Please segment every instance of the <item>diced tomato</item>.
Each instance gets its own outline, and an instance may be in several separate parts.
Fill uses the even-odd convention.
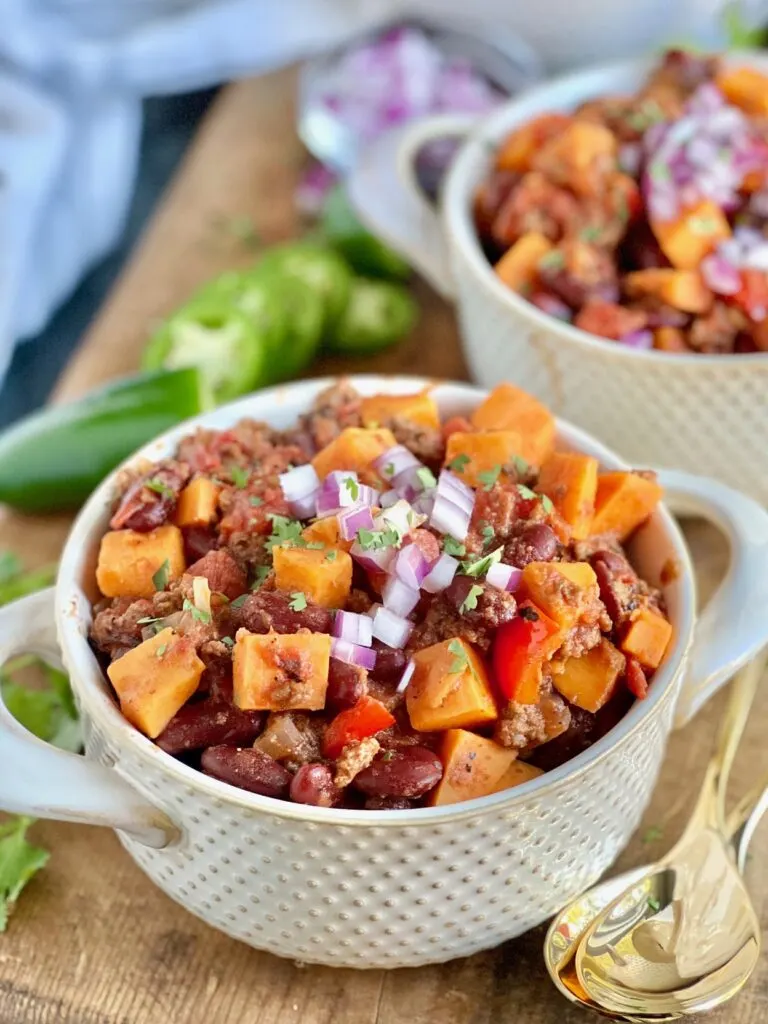
[[[744,311],[751,320],[758,322],[765,320],[768,315],[768,274],[762,271],[754,269],[745,269],[741,271],[742,285],[741,289],[733,298],[733,302]]]
[[[347,744],[370,737],[394,724],[395,719],[381,702],[369,696],[363,696],[353,707],[341,712],[330,723],[325,732],[323,744],[324,755],[329,758],[337,758]]]
[[[636,698],[642,700],[647,696],[648,690],[648,680],[642,667],[635,657],[628,657],[627,662],[625,679],[627,687]]]
[[[464,417],[456,416],[448,419],[442,426],[442,435],[446,441],[450,435],[454,433],[464,433],[473,431],[474,428],[470,421]]]
[[[561,639],[560,627],[531,602],[527,601],[520,605],[518,615],[510,621],[500,626],[497,632],[493,652],[493,662],[497,684],[504,697],[519,703],[534,704],[538,702],[542,665],[559,646]]]

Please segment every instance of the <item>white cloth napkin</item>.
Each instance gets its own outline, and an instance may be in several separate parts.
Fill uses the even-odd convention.
[[[0,381],[4,375],[15,342],[38,333],[58,304],[69,294],[84,273],[115,244],[122,227],[134,184],[141,126],[141,97],[202,87],[269,68],[339,42],[381,20],[393,18],[399,11],[453,14],[466,8],[462,0],[129,0],[0,0]],[[474,0],[472,16],[502,19],[509,28],[536,33],[536,5],[509,4],[509,0]],[[552,4],[571,9],[573,0],[546,0],[538,44],[556,56],[557,46],[548,44]],[[589,9],[602,8],[607,0],[590,0],[579,7],[580,19],[589,21]],[[679,0],[682,6],[693,4],[716,8],[721,0]],[[610,1],[613,10],[642,9],[645,0],[627,6]],[[763,6],[766,0],[746,0]]]

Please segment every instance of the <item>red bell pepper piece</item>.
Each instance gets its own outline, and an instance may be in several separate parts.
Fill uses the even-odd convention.
[[[558,647],[562,638],[560,627],[529,600],[519,605],[519,613],[514,619],[500,626],[497,632],[493,652],[493,662],[497,684],[504,697],[519,703],[534,704],[538,702],[542,665]]]
[[[339,713],[330,723],[326,729],[323,744],[324,755],[330,759],[338,757],[346,745],[373,735],[395,723],[395,719],[381,702],[369,696],[363,696],[353,707]]]

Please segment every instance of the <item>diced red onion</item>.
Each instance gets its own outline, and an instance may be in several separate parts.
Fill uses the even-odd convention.
[[[416,496],[433,487],[434,483],[429,480],[430,472],[426,466],[419,464],[404,470],[394,478],[393,485],[406,500],[412,501]],[[427,476],[427,483],[422,477]]]
[[[620,169],[625,173],[635,178],[640,170],[642,159],[642,147],[640,143],[624,143],[619,147],[618,156],[618,161]]]
[[[289,502],[303,498],[317,490],[322,484],[311,462],[304,465],[294,467],[279,475],[280,484],[285,498]]]
[[[653,348],[654,339],[653,334],[650,330],[637,330],[626,334],[619,339],[619,343],[627,347],[639,350],[648,350]]]
[[[386,608],[378,609],[373,620],[373,636],[389,647],[401,650],[405,645],[413,628],[413,624],[406,619],[395,614]]]
[[[724,295],[736,295],[741,288],[741,276],[738,269],[731,264],[720,254],[716,252],[708,255],[702,260],[700,268],[705,282],[710,289],[717,294]]]
[[[380,508],[385,509],[392,507],[400,500],[400,495],[394,490],[389,490],[382,493],[379,500],[379,504]]]
[[[292,516],[298,519],[307,519],[315,517],[316,513],[316,503],[319,491],[315,491],[302,498],[288,501]]]
[[[399,694],[404,693],[415,671],[416,665],[414,660],[410,659],[404,669],[397,687],[395,691]]]
[[[364,647],[371,647],[372,641],[372,619],[366,615],[340,610],[335,614],[333,633],[336,638]]]
[[[354,560],[364,568],[373,572],[389,571],[396,554],[396,548],[390,547],[363,549],[357,540],[350,549],[350,553]]]
[[[301,178],[295,194],[295,199],[299,212],[308,217],[313,217],[318,215],[322,209],[326,197],[337,181],[336,175],[321,163],[315,161],[304,172]]]
[[[413,506],[415,512],[428,518],[431,516],[435,500],[434,496],[436,492],[433,490],[424,493],[415,499]]]
[[[457,559],[443,552],[434,564],[422,583],[422,589],[433,594],[446,589],[452,581],[459,567],[459,563]]]
[[[374,520],[377,529],[393,528],[401,539],[409,534],[417,526],[415,514],[410,504],[403,499],[399,499],[395,504],[379,513]]]
[[[485,578],[487,582],[498,589],[507,591],[513,593],[518,589],[522,575],[522,570],[501,562],[496,562],[491,565],[486,574]]]
[[[547,292],[534,292],[530,297],[530,302],[549,315],[561,320],[568,323],[573,317],[573,313],[571,309],[567,304],[557,297]]]
[[[391,576],[383,588],[382,595],[384,606],[398,616],[407,617],[420,600],[420,593],[418,589],[414,589],[395,576]]]
[[[368,647],[364,647],[341,638],[333,638],[331,644],[331,655],[339,660],[349,664],[371,670],[375,667],[376,659],[376,652]]]
[[[437,491],[437,497],[442,496],[447,498],[454,504],[471,514],[474,507],[475,497],[474,491],[462,480],[455,474],[448,470],[441,470],[439,477]]]
[[[380,498],[377,489],[358,483],[357,474],[351,471],[333,471],[322,483],[317,499],[317,515],[322,518],[335,513],[341,508],[347,507],[357,504],[371,506],[376,504]],[[348,486],[351,480],[352,486]]]
[[[398,578],[409,587],[418,591],[429,572],[430,566],[421,549],[416,543],[410,543],[400,549],[394,563],[394,571]]]
[[[468,534],[471,514],[460,508],[449,499],[437,493],[430,518],[430,524],[437,530],[452,537],[458,541],[463,541]]]
[[[358,503],[337,513],[337,519],[341,537],[346,540],[354,540],[360,530],[373,530],[373,518],[370,507]]]
[[[412,468],[420,468],[422,464],[409,449],[402,445],[397,445],[388,449],[374,461],[374,466],[383,479],[391,484],[403,472]]]

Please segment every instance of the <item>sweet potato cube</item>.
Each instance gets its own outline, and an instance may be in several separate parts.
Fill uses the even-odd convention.
[[[625,668],[625,657],[604,637],[598,645],[579,657],[568,658],[561,673],[552,675],[553,685],[569,702],[591,713],[597,712],[613,695],[619,678]]]
[[[621,542],[625,539],[650,516],[663,494],[663,490],[653,476],[645,476],[632,472],[617,471],[599,474],[594,516],[591,527],[591,535],[615,533]]]
[[[596,574],[588,562],[532,562],[524,567],[521,582],[521,589],[543,612],[563,629],[567,630],[579,622],[585,610],[590,608],[598,598],[599,592]]]
[[[708,199],[704,199],[682,212],[680,216],[672,221],[659,221],[651,218],[651,228],[662,250],[673,266],[682,270],[696,270],[706,255],[715,249],[718,243],[731,235],[731,229],[723,212],[715,203]]]
[[[654,297],[678,310],[693,314],[706,313],[712,306],[714,297],[698,270],[677,270],[673,268],[651,268],[626,274],[624,285],[629,298]]]
[[[450,465],[457,456],[466,456],[469,460],[454,471],[469,485],[475,487],[491,482],[493,475],[498,475],[502,468],[512,463],[515,457],[520,455],[521,441],[519,433],[513,430],[484,430],[473,432],[454,432],[447,438],[445,464]],[[485,473],[492,476],[484,477]]]
[[[499,792],[509,788],[515,787],[524,783],[543,774],[543,770],[535,766],[516,759],[512,763],[508,769],[498,782],[492,792]]]
[[[663,659],[672,635],[672,627],[669,621],[653,609],[643,608],[634,613],[628,629],[620,645],[625,654],[634,656],[645,669],[656,669]]]
[[[274,547],[273,552],[273,564],[278,588],[290,593],[301,592],[312,602],[323,607],[334,608],[342,607],[349,595],[352,583],[352,559],[346,551],[338,550],[336,559],[328,560],[327,551],[295,547]]]
[[[457,637],[417,651],[413,658],[416,668],[406,691],[407,710],[413,728],[420,731],[436,731],[454,728],[478,726],[497,719],[497,710],[485,666],[479,656],[468,643]]]
[[[167,581],[180,578],[186,567],[182,534],[177,526],[167,525],[145,533],[128,530],[110,531],[105,534],[101,542],[96,573],[97,582],[102,594],[108,597],[150,597],[158,590],[152,578],[167,561]]]
[[[535,398],[521,389],[509,383],[503,383],[496,386],[475,410],[471,417],[472,425],[479,430],[513,430],[519,433],[521,441],[520,456],[528,462],[539,467],[554,448],[556,426],[554,418],[547,408]]]
[[[445,733],[440,751],[443,764],[443,777],[430,797],[430,803],[435,806],[452,804],[488,795],[497,791],[500,782],[516,758],[516,751],[504,747],[491,740],[461,728],[452,728]]]
[[[690,348],[686,341],[684,332],[678,328],[665,326],[659,328],[654,331],[654,348],[662,351],[684,353],[689,352]]]
[[[537,117],[514,130],[502,141],[496,155],[496,169],[524,173],[530,169],[534,155],[546,141],[562,131],[572,120],[571,116],[560,113],[546,113]]]
[[[552,452],[543,463],[536,487],[537,491],[549,497],[558,512],[570,527],[573,539],[582,540],[588,536],[594,511],[599,463],[594,457],[568,452]]]
[[[116,660],[107,669],[108,676],[118,697],[123,715],[143,733],[154,740],[196,690],[205,666],[196,654],[193,642],[170,628],[165,628]]]
[[[340,536],[338,520],[336,516],[328,516],[312,523],[302,531],[302,538],[308,543],[321,543],[327,548],[349,551],[354,541],[346,540]]]
[[[547,141],[534,156],[532,162],[532,169],[542,171],[553,183],[569,188],[578,195],[592,196],[600,177],[615,167],[618,144],[616,136],[605,125],[587,120],[576,119]]]
[[[495,264],[494,269],[499,278],[512,290],[524,295],[528,294],[537,278],[540,260],[554,248],[552,244],[542,233],[531,231],[521,236],[503,255]]]
[[[235,705],[244,710],[322,710],[325,705],[331,646],[331,636],[304,631],[294,634],[252,634],[241,628],[237,633],[233,656],[233,700]]]
[[[208,477],[197,477],[184,488],[179,496],[176,509],[175,522],[180,527],[206,526],[216,518],[219,489]]]
[[[722,70],[716,78],[716,83],[730,103],[740,108],[750,115],[768,116],[768,76],[750,67],[739,67]]]
[[[351,427],[344,429],[335,439],[314,456],[312,463],[319,477],[323,480],[333,470],[347,470],[356,471],[363,482],[375,485],[381,483],[381,478],[372,464],[381,454],[396,444],[395,438],[389,429],[384,428],[370,429]]]
[[[429,429],[440,429],[440,415],[436,402],[427,391],[421,391],[413,394],[399,395],[382,394],[362,399],[361,414],[363,425],[367,428],[376,428],[396,418],[408,421]]]

